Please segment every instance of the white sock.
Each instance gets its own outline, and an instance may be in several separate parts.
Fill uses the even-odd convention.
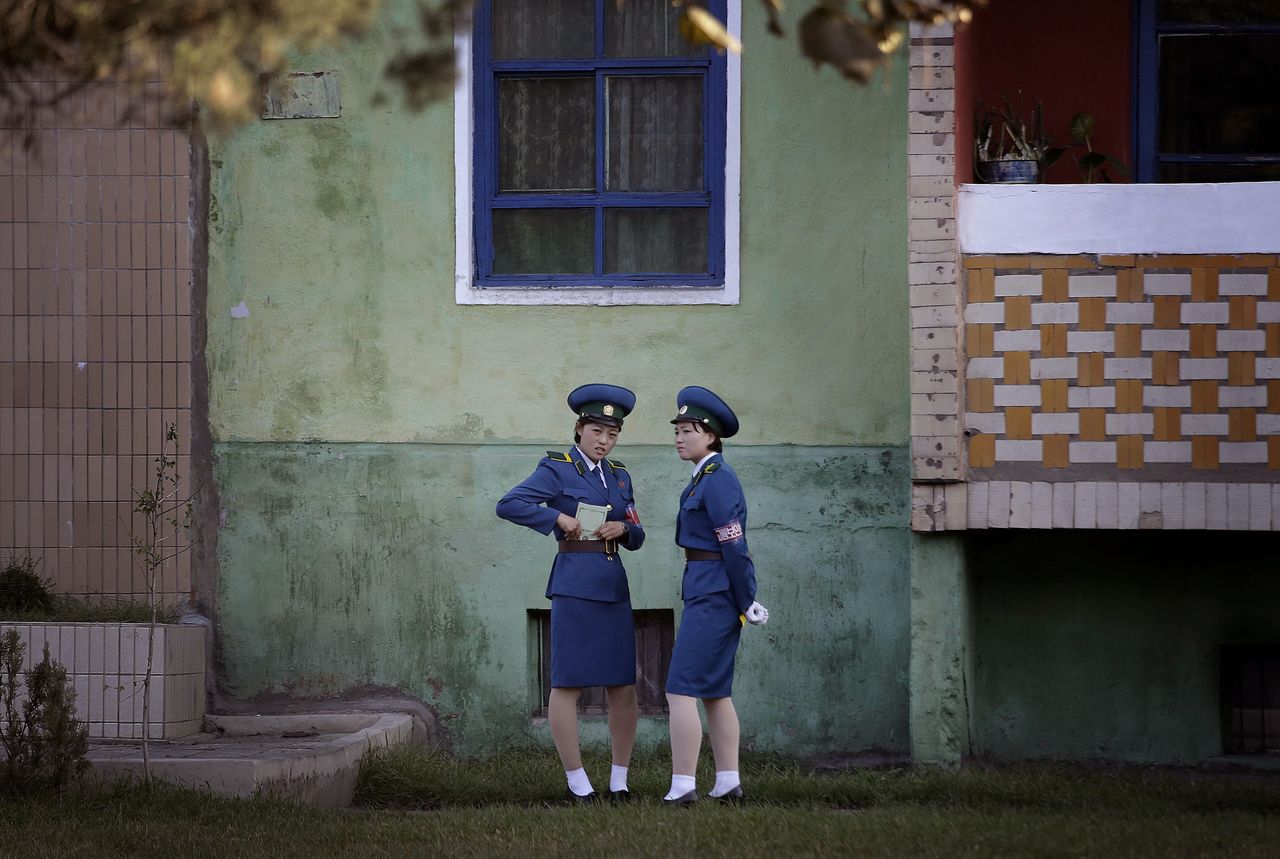
[[[565,771],[569,789],[577,796],[585,796],[593,792],[591,783],[584,768],[579,768],[572,771]]]
[[[628,767],[620,766],[613,764],[610,777],[610,791],[619,791],[628,790],[627,779]]]
[[[674,800],[694,790],[696,786],[696,781],[695,776],[681,775],[673,774],[671,783],[671,787],[668,793],[663,799]]]
[[[729,792],[740,785],[740,777],[738,771],[717,771],[715,784],[709,795],[712,797],[719,797]]]

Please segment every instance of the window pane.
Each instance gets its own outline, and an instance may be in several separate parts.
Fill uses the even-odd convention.
[[[594,56],[594,0],[492,0],[492,52],[495,59],[572,58],[589,58]]]
[[[1280,5],[1274,0],[1159,0],[1159,18],[1163,21],[1185,23],[1210,24],[1247,24],[1280,22]]]
[[[708,265],[707,254],[707,210],[703,208],[682,207],[678,208],[618,208],[605,210],[605,273],[706,273]]]
[[[677,26],[682,11],[668,0],[626,0],[622,3],[605,2],[605,53],[607,57],[663,57],[696,55],[706,50],[689,43],[680,37]]]
[[[492,270],[496,274],[588,274],[594,271],[594,209],[495,209],[492,216],[494,257]]]
[[[498,81],[498,187],[500,191],[572,192],[594,190],[595,111],[594,79],[590,77],[560,77],[556,78],[503,78]]]
[[[704,190],[702,77],[695,75],[676,76],[623,77],[613,76],[606,78],[607,124],[607,189],[615,191],[677,191]]]
[[[1280,152],[1280,103],[1274,98],[1274,82],[1280,78],[1280,36],[1269,35],[1162,36],[1160,42],[1160,105],[1160,151],[1166,153],[1239,154]]]
[[[1160,182],[1180,183],[1185,182],[1213,183],[1253,181],[1280,181],[1280,163],[1219,163],[1165,163],[1160,166]]]

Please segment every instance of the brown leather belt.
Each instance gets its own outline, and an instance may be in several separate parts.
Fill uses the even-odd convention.
[[[712,560],[716,561],[723,560],[722,553],[709,551],[685,548],[684,550],[686,561],[699,561]]]
[[[563,540],[558,543],[558,551],[562,553],[574,553],[587,552],[611,554],[617,551],[616,541],[594,540]]]

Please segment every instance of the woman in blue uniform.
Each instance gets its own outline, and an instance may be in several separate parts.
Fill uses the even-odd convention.
[[[703,700],[716,768],[716,782],[709,795],[727,802],[741,802],[744,796],[738,770],[739,723],[731,697],[734,662],[743,620],[763,625],[769,614],[755,599],[756,577],[746,538],[747,506],[739,480],[724,459],[721,439],[733,436],[740,429],[737,417],[725,402],[706,388],[694,386],[682,389],[677,396],[677,416],[670,422],[675,425],[675,447],[681,459],[694,464],[691,480],[681,495],[676,528],[676,542],[684,551],[686,562],[682,584],[684,608],[666,683],[673,768],[671,787],[664,800],[672,805],[697,802],[695,773],[702,733],[696,701]]]
[[[613,765],[610,778],[610,797],[616,801],[628,800],[627,773],[638,721],[634,630],[627,578],[618,549],[638,550],[646,537],[636,512],[632,481],[623,463],[608,459],[627,415],[634,409],[635,397],[631,391],[614,385],[592,384],[576,388],[567,399],[577,418],[574,430],[575,446],[566,452],[549,451],[532,474],[498,501],[496,512],[501,518],[556,537],[558,547],[545,594],[551,601],[551,691],[548,706],[550,728],[565,771],[570,801],[593,802],[598,798],[582,765],[578,734],[578,703],[582,687],[606,686]],[[577,516],[583,503],[608,508],[605,522],[593,533],[584,533]]]

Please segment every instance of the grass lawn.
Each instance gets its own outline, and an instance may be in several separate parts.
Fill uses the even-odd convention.
[[[633,766],[631,787],[643,799],[626,807],[575,808],[554,803],[564,789],[553,752],[514,752],[481,761],[458,761],[417,751],[402,751],[366,766],[356,809],[325,812],[266,800],[236,801],[189,791],[121,789],[56,798],[0,802],[0,856],[189,857],[296,856],[300,857],[437,855],[538,857],[564,855],[746,856],[863,855],[890,856],[1147,856],[1280,855],[1280,778],[1207,775],[1134,769],[1102,771],[1061,767],[970,769],[960,773],[868,772],[814,773],[788,762],[754,757],[743,764],[750,804],[740,809],[704,802],[690,809],[663,808],[656,799],[666,789],[667,765],[659,757]],[[588,771],[598,778],[608,774],[607,758],[588,759]],[[710,785],[710,773],[699,774],[699,786]]]

